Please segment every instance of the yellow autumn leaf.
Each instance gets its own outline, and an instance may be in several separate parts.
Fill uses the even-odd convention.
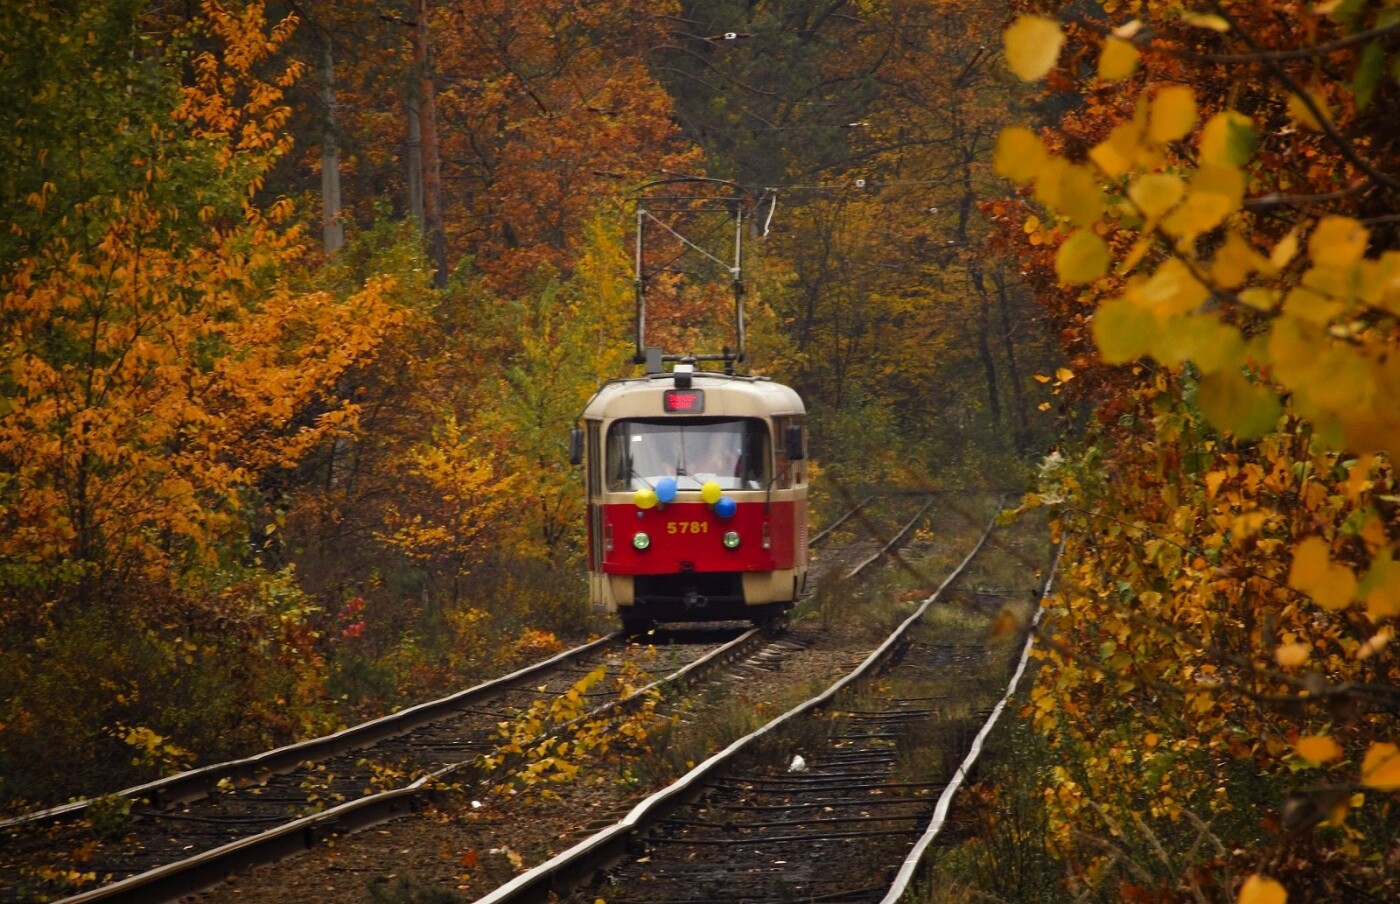
[[[1193,176],[1187,197],[1163,222],[1163,229],[1189,243],[1198,235],[1216,227],[1229,215],[1240,208],[1243,199],[1244,175],[1238,168],[1207,165],[1202,165]]]
[[[1196,103],[1193,89],[1183,85],[1171,85],[1160,90],[1152,100],[1149,118],[1149,136],[1154,143],[1163,144],[1183,138],[1190,133],[1196,119]]]
[[[1193,311],[1203,303],[1210,295],[1208,288],[1197,279],[1189,266],[1178,258],[1173,257],[1164,262],[1142,287],[1141,298],[1157,316],[1163,320]]]
[[[1106,139],[1093,147],[1089,153],[1090,160],[1107,176],[1111,178],[1121,175],[1130,169],[1138,155],[1142,132],[1141,126],[1137,122],[1121,123],[1113,128]]]
[[[1225,289],[1233,289],[1240,285],[1252,274],[1267,266],[1268,262],[1259,252],[1234,230],[1229,230],[1223,244],[1216,252],[1211,264],[1211,277],[1218,286]]]
[[[999,133],[994,151],[993,162],[996,173],[1021,185],[1028,184],[1034,180],[1049,158],[1049,154],[1039,136],[1030,129],[1020,126],[1005,128]]]
[[[1394,630],[1389,626],[1385,626],[1359,646],[1354,655],[1357,660],[1364,660],[1376,654],[1385,648],[1394,638]]]
[[[1093,337],[1103,360],[1111,364],[1127,363],[1149,354],[1158,326],[1157,318],[1140,304],[1128,298],[1116,298],[1103,303],[1095,313],[1091,325]]]
[[[1187,11],[1182,13],[1181,19],[1186,24],[1222,33],[1228,32],[1230,28],[1229,22],[1220,15]]]
[[[1252,383],[1235,369],[1224,369],[1204,376],[1198,385],[1197,398],[1199,407],[1211,424],[1243,441],[1256,439],[1273,430],[1282,412],[1282,406],[1273,391],[1266,386]]]
[[[1253,153],[1257,140],[1257,136],[1252,120],[1237,111],[1227,110],[1213,115],[1203,127],[1198,147],[1200,163],[1221,166],[1242,166]]]
[[[1211,312],[1174,319],[1164,325],[1154,342],[1152,352],[1157,359],[1168,365],[1175,365],[1191,361],[1202,374],[1209,374],[1227,367],[1240,367],[1244,361],[1244,339],[1238,328],[1222,322]]]
[[[1300,666],[1306,663],[1312,654],[1310,645],[1300,642],[1280,644],[1274,651],[1274,660],[1280,667],[1287,668]]]
[[[1393,314],[1400,315],[1400,251],[1385,251],[1373,264],[1369,279],[1363,281],[1363,292],[1369,303],[1381,306]]]
[[[1254,874],[1247,878],[1242,887],[1236,904],[1286,904],[1287,898],[1287,893],[1283,886],[1274,879],[1258,874]]]
[[[1360,585],[1359,594],[1365,601],[1368,616],[1374,621],[1400,616],[1400,562],[1396,562],[1391,551],[1375,556]]]
[[[1278,290],[1259,287],[1254,287],[1241,291],[1237,296],[1241,302],[1254,309],[1267,312],[1273,310],[1279,305],[1282,296]]]
[[[1313,366],[1329,342],[1326,333],[1315,325],[1294,316],[1280,316],[1275,319],[1266,343],[1266,347],[1275,376],[1286,385],[1301,385],[1310,379]]]
[[[1130,77],[1136,70],[1141,54],[1131,42],[1112,36],[1106,39],[1098,63],[1098,77],[1105,81],[1119,81]]]
[[[1344,565],[1333,564],[1328,545],[1321,537],[1311,536],[1299,543],[1295,549],[1288,579],[1290,586],[1310,596],[1319,606],[1330,611],[1338,611],[1351,603],[1357,587],[1357,581],[1351,570]]]
[[[1116,271],[1120,274],[1126,274],[1135,268],[1142,260],[1153,245],[1153,241],[1150,235],[1138,237],[1121,261]]]
[[[1294,286],[1284,297],[1283,312],[1289,316],[1322,327],[1326,326],[1346,310],[1348,306],[1346,302],[1314,291],[1304,286]]]
[[[1332,267],[1346,267],[1359,261],[1365,252],[1369,238],[1369,231],[1358,220],[1341,216],[1327,216],[1320,221],[1309,240],[1308,247],[1309,253],[1316,264]]]
[[[1301,758],[1314,763],[1321,763],[1340,758],[1343,754],[1343,750],[1338,743],[1329,736],[1323,735],[1299,737],[1294,746],[1295,753]]]
[[[1293,229],[1276,244],[1270,255],[1270,264],[1277,269],[1282,269],[1296,256],[1299,248],[1299,241],[1296,229]]]
[[[1384,791],[1400,790],[1400,750],[1393,743],[1372,742],[1363,760],[1360,777],[1361,785]]]
[[[1064,40],[1063,32],[1058,22],[1042,16],[1027,15],[1021,17],[1005,30],[1003,37],[1006,56],[1011,69],[1022,81],[1035,81],[1045,76],[1054,65]]]
[[[1073,224],[1079,226],[1090,226],[1100,218],[1106,206],[1106,199],[1092,168],[1079,164],[1070,164],[1059,171],[1058,201],[1055,206],[1058,212],[1062,214]]]
[[[1230,527],[1232,544],[1237,546],[1247,539],[1257,534],[1267,524],[1269,517],[1269,512],[1254,511],[1241,514],[1235,518]]]
[[[1036,175],[1032,195],[1035,200],[1054,211],[1061,211],[1062,191],[1065,181],[1062,176],[1073,166],[1070,162],[1060,157],[1052,157],[1047,159]]]
[[[1237,167],[1205,164],[1198,168],[1191,178],[1190,191],[1192,196],[1203,195],[1217,196],[1223,199],[1226,206],[1226,214],[1239,210],[1242,205],[1245,187],[1245,177],[1243,171]]]
[[[1055,376],[1061,383],[1066,383],[1074,379],[1075,373],[1070,369],[1065,367],[1061,367],[1056,369]]]
[[[1322,131],[1322,121],[1330,122],[1332,117],[1326,97],[1321,91],[1315,88],[1305,89],[1306,97],[1322,115],[1321,121],[1301,95],[1289,93],[1287,100],[1286,107],[1289,116],[1302,127],[1314,131]]]
[[[1106,274],[1110,259],[1108,247],[1102,238],[1089,229],[1079,229],[1061,247],[1057,253],[1055,265],[1057,274],[1062,281],[1071,284],[1087,284]]]
[[[1149,219],[1154,219],[1172,208],[1181,200],[1185,193],[1185,184],[1178,175],[1164,173],[1143,174],[1129,189],[1129,196],[1142,213]]]

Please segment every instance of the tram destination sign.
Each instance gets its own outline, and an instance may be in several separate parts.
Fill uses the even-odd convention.
[[[696,389],[686,390],[672,389],[664,391],[663,402],[664,411],[668,413],[686,413],[693,414],[704,413],[704,391]]]

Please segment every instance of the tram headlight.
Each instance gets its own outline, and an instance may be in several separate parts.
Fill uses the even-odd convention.
[[[645,550],[650,546],[650,540],[649,535],[645,532],[639,532],[634,535],[632,542],[634,548],[640,551]]]
[[[723,545],[729,549],[736,549],[740,544],[740,537],[738,532],[732,530],[725,533],[723,540]]]

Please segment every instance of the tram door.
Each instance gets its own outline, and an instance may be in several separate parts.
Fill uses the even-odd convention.
[[[587,426],[586,449],[587,498],[588,502],[588,533],[590,564],[590,571],[594,576],[602,574],[604,545],[602,500],[603,488],[603,445],[601,441],[601,421],[588,421]]]

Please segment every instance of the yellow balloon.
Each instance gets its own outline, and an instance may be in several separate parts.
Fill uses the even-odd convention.
[[[720,486],[717,482],[712,480],[704,483],[701,488],[701,497],[704,502],[711,504],[715,503],[722,496],[722,490]]]
[[[655,491],[647,486],[634,491],[634,501],[637,506],[642,509],[649,509],[655,506],[658,501]]]

